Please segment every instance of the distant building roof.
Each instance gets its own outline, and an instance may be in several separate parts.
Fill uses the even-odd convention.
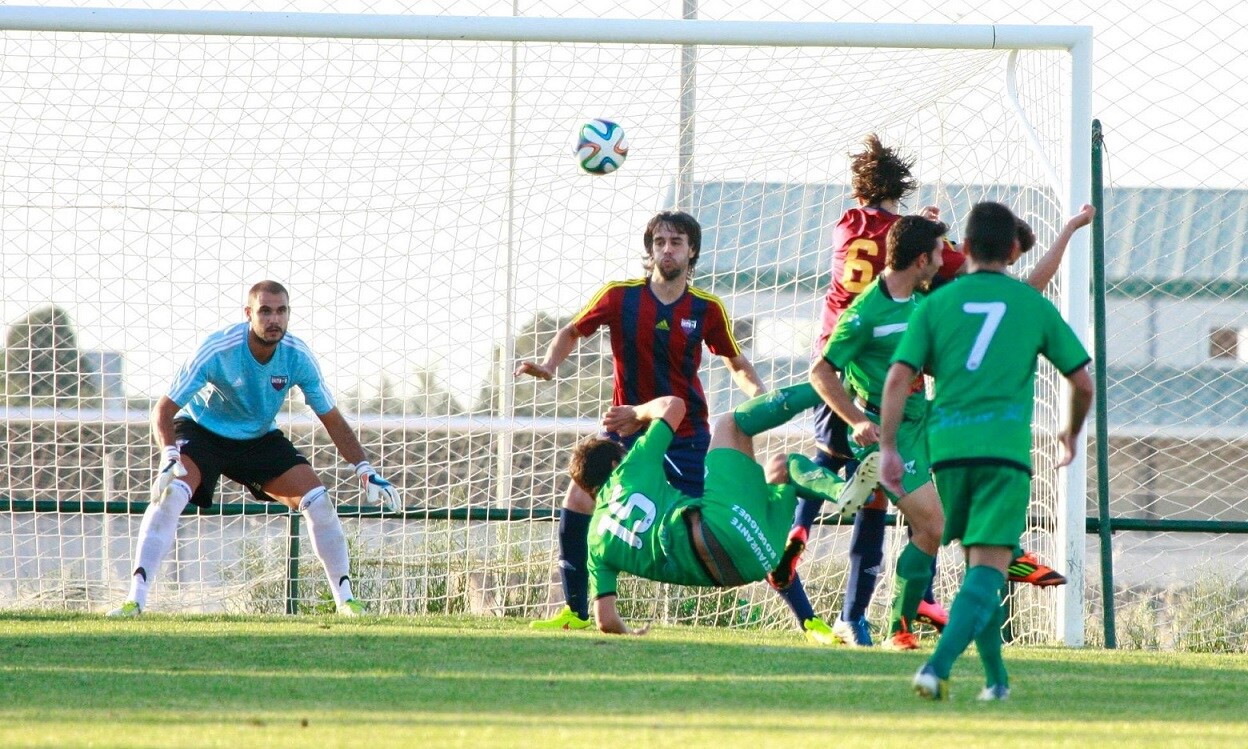
[[[1248,190],[1141,188],[1109,188],[1106,192],[1106,272],[1111,294],[1134,296],[1157,291],[1182,295],[1233,296],[1248,291]],[[827,284],[829,231],[841,214],[854,203],[847,185],[752,182],[706,182],[694,184],[692,211],[705,228],[699,276],[713,287],[724,288],[744,274],[760,283],[819,289]],[[947,185],[938,190],[922,187],[905,208],[912,211],[928,204],[939,205],[955,239],[973,201],[996,200],[1019,209],[1044,241],[1060,228],[1038,226],[1043,219],[1029,215],[1019,204],[1020,187],[1006,185]]]

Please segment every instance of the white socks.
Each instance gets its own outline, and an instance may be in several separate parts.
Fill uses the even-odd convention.
[[[164,501],[158,504],[149,504],[140,526],[138,547],[128,600],[137,602],[141,610],[146,610],[148,588],[165,556],[170,549],[175,538],[179,517],[191,498],[191,488],[182,480],[174,479]]]
[[[335,603],[338,607],[353,597],[350,584],[348,554],[346,540],[334,506],[330,500],[326,489],[321,486],[308,492],[300,501],[299,510],[306,520],[313,549],[324,568]]]

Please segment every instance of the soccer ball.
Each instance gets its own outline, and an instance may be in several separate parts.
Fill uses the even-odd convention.
[[[585,123],[580,127],[574,151],[578,162],[582,169],[590,174],[599,175],[609,174],[621,166],[629,151],[623,128],[616,123],[606,119],[595,119]]]

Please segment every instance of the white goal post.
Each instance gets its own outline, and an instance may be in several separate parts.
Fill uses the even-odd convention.
[[[10,445],[0,463],[6,500],[141,501],[152,456],[138,413],[202,336],[237,319],[245,286],[266,275],[290,282],[297,331],[311,343],[370,451],[415,508],[551,509],[562,498],[562,452],[589,428],[604,387],[594,343],[584,343],[563,390],[511,382],[510,369],[604,282],[640,275],[640,232],[649,214],[674,204],[695,212],[707,233],[694,283],[722,296],[735,319],[752,321],[748,352],[775,386],[801,374],[828,265],[827,231],[846,203],[847,154],[871,130],[915,156],[922,200],[940,205],[955,234],[972,201],[1001,198],[1032,224],[1043,246],[1090,194],[1091,28],[1078,26],[939,25],[358,15],[5,6],[0,18],[0,142],[7,144],[0,199],[6,271],[2,290],[11,353],[18,321],[42,304],[69,311],[83,355],[73,367],[90,385],[79,403],[47,402],[9,382],[2,425]],[[548,523],[362,519],[348,522],[356,559],[376,574],[375,601],[381,611],[492,610],[530,617],[544,606],[554,544]],[[103,605],[123,587],[137,517],[36,512],[12,503],[2,517],[13,541],[0,547],[0,605]],[[247,610],[276,573],[255,563],[282,534],[263,519],[201,517],[188,521],[152,596],[168,610]],[[1017,633],[1034,639],[1083,644],[1086,449],[1056,480],[1037,459],[1040,526],[1028,537],[1070,580],[1058,593],[1019,592]],[[669,620],[744,624],[783,621],[765,590],[701,595],[658,587],[652,614]],[[603,178],[578,173],[569,151],[574,124],[596,116],[619,118],[634,149],[619,172]],[[1052,290],[1067,320],[1089,340],[1087,233],[1076,236]],[[327,443],[295,415],[285,422],[343,505],[355,505],[349,475]],[[812,545],[810,581],[828,575],[816,605],[834,603],[847,531],[829,526]],[[1053,452],[1065,389],[1050,370],[1038,390],[1037,452]],[[740,400],[716,361],[703,374],[714,409]],[[6,379],[33,378],[34,346],[24,359],[7,354]],[[51,535],[62,560],[56,572],[27,558],[48,553]],[[771,441],[809,450],[800,425]],[[111,392],[103,366],[110,354],[125,363]],[[681,76],[681,47],[696,49],[695,76]],[[679,142],[692,132],[693,151],[682,156]]]

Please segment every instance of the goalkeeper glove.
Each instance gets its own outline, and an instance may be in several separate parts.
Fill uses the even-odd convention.
[[[388,512],[399,512],[403,510],[403,504],[398,492],[392,484],[380,476],[372,466],[366,461],[362,461],[354,466],[369,503],[374,504],[383,503]]]
[[[158,474],[152,487],[150,500],[151,504],[159,504],[167,497],[173,480],[187,476],[187,469],[182,465],[179,447],[174,446],[165,446],[163,453],[163,467]]]

